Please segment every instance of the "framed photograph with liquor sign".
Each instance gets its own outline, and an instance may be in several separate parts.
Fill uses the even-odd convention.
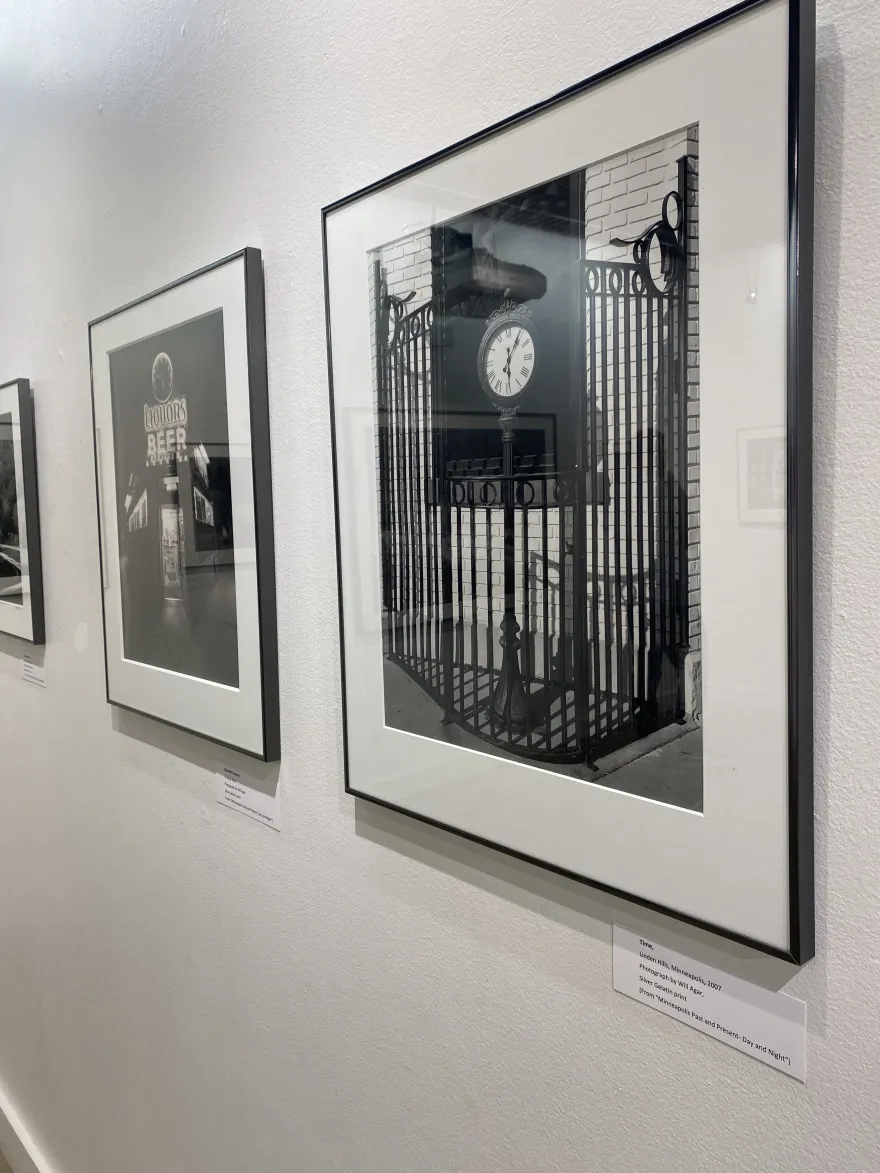
[[[337,518],[347,791],[797,963],[813,955],[811,648],[811,289],[815,18],[812,0],[748,0],[539,104],[323,209],[326,299]]]
[[[31,388],[26,378],[0,385],[0,632],[40,645],[45,642],[45,632],[34,416]]]
[[[89,327],[108,701],[271,762],[280,756],[278,676],[272,496],[262,260],[258,250],[248,248],[91,322]]]

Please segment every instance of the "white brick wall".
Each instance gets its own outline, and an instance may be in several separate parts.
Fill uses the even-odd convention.
[[[432,297],[433,289],[430,229],[425,229],[368,253],[368,271],[373,370],[373,399],[376,424],[374,431],[375,455],[378,479],[380,457],[378,415],[378,356],[376,344],[376,316],[377,310],[376,261],[390,295],[403,299],[415,292],[414,297],[404,305],[404,314],[411,314]],[[426,401],[425,389],[430,373],[430,349],[426,348],[418,357],[424,364],[419,377],[413,380],[416,390],[416,412],[410,423],[412,431],[402,442],[402,449],[411,459],[413,452],[424,481],[432,458],[432,440],[430,422],[431,404]],[[398,450],[395,455],[395,465],[401,456]],[[398,566],[404,563],[398,558]]]
[[[687,220],[689,265],[687,277],[688,297],[688,353],[687,357],[688,433],[699,435],[700,368],[699,363],[699,201],[698,196],[699,174],[698,127],[694,126],[688,129],[688,215]],[[700,537],[699,455],[697,442],[697,455],[689,454],[689,468],[696,468],[696,476],[688,482],[689,615],[689,641],[692,651],[701,652]],[[701,690],[697,689],[696,703],[701,706]],[[690,551],[695,551],[695,556],[691,557]]]
[[[420,305],[432,296],[431,245],[430,229],[424,229],[407,238],[378,250],[371,256],[371,260],[378,257],[388,283],[388,293],[402,298],[415,290],[416,296],[407,306],[408,311]]]
[[[688,503],[688,552],[689,646],[696,652],[701,646],[699,555],[699,324],[698,301],[699,275],[698,142],[698,126],[688,127],[588,166],[585,175],[586,257],[607,262],[632,260],[631,247],[610,244],[611,237],[636,238],[660,218],[664,197],[678,186],[678,159],[687,154],[689,161],[687,213],[689,266],[687,277],[688,333],[687,373],[688,455],[687,493]]]
[[[663,199],[669,191],[678,187],[678,158],[688,153],[688,130],[684,129],[593,164],[586,168],[586,253],[589,258],[606,261],[631,260],[630,249],[609,244],[608,239],[613,236],[634,237],[639,235],[660,217]]]

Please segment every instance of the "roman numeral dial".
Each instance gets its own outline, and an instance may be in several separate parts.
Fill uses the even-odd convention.
[[[484,391],[496,401],[511,402],[523,396],[534,376],[536,355],[535,341],[529,324],[521,316],[513,314],[492,324],[483,339],[478,356],[480,378]]]

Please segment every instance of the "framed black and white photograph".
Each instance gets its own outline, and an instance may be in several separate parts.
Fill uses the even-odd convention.
[[[814,14],[811,0],[753,0],[324,209],[327,317],[334,447],[348,791],[790,960],[805,962],[813,954],[811,647],[811,373]]]
[[[0,386],[0,631],[37,645],[45,643],[45,633],[34,417],[32,394],[28,380],[18,379]]]
[[[101,548],[108,701],[190,731],[264,760],[277,760],[280,751],[274,549],[262,261],[258,250],[247,249],[90,323],[92,387]]]

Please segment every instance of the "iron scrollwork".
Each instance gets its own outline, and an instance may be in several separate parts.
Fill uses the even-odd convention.
[[[403,296],[390,294],[387,289],[387,283],[383,277],[379,293],[379,318],[377,336],[385,352],[393,351],[429,332],[433,324],[435,311],[433,300],[426,301],[414,309],[408,310],[408,306],[417,295],[414,290]]]
[[[636,270],[645,286],[659,296],[666,297],[683,277],[685,268],[684,223],[684,207],[681,194],[676,190],[672,190],[664,197],[660,218],[636,238],[612,237],[609,242],[613,246],[631,247]],[[651,258],[652,248],[659,252],[659,276],[664,284],[659,286],[651,267]],[[674,224],[671,218],[672,211],[675,217]]]
[[[404,297],[399,297],[388,292],[387,282],[383,277],[379,293],[379,310],[380,318],[378,326],[378,337],[383,341],[386,350],[391,350],[398,343],[402,324],[406,317],[406,305],[415,298],[416,294],[413,290]]]

